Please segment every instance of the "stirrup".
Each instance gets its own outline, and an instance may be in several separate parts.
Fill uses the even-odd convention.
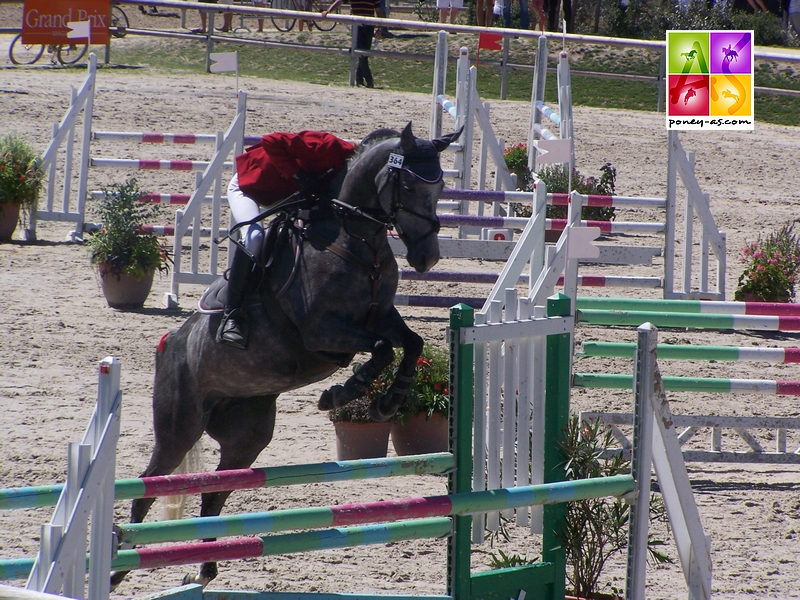
[[[244,313],[241,309],[233,309],[225,312],[217,332],[215,339],[217,343],[224,343],[240,349],[245,350],[247,346],[248,336]]]

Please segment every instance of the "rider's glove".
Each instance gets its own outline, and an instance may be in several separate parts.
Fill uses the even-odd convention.
[[[324,190],[325,183],[318,177],[303,170],[299,170],[293,177],[298,183],[303,191],[307,192],[314,195],[320,195]]]

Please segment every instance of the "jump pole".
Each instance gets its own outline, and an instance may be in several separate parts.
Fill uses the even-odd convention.
[[[629,310],[691,313],[698,314],[760,315],[771,316],[800,316],[800,304],[768,302],[738,302],[650,299],[620,298],[586,298],[578,298],[578,307],[586,309]]]
[[[800,331],[800,316],[743,315],[676,313],[645,311],[623,311],[592,309],[578,309],[576,322],[595,325],[619,325],[638,326],[647,321],[658,327],[741,330],[783,331]]]
[[[627,474],[613,477],[559,482],[543,485],[535,485],[426,497],[410,498],[328,506],[278,510],[263,512],[121,525],[121,541],[137,545],[195,540],[240,535],[255,535],[297,529],[312,529],[361,525],[378,522],[451,516],[529,506],[553,504],[603,496],[621,496],[633,490],[633,478]]]
[[[418,456],[394,457],[246,469],[125,479],[117,480],[114,487],[114,500],[122,500],[272,487],[313,483],[320,483],[410,475],[423,473],[436,474],[445,474],[453,468],[453,457],[449,452]],[[28,508],[55,505],[64,484],[4,489],[0,490],[0,509]]]
[[[657,348],[658,358],[662,360],[673,360],[726,361],[739,362],[750,361],[755,362],[760,361],[774,363],[795,363],[800,362],[800,348],[773,348],[718,346],[682,344],[659,344]],[[636,358],[636,343],[600,342],[583,342],[581,351],[575,355],[582,356]]]
[[[780,380],[764,380],[690,377],[662,376],[665,391],[749,394],[757,393],[773,395],[794,396],[800,395],[800,381]],[[632,375],[618,374],[574,373],[572,377],[573,386],[579,388],[610,389],[631,389],[633,379]]]

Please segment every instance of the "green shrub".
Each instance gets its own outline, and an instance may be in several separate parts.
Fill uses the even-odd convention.
[[[0,137],[0,204],[7,203],[21,204],[29,211],[35,210],[44,181],[45,175],[40,157],[32,146],[25,138],[12,134],[7,134]]]
[[[125,184],[116,184],[103,189],[104,196],[93,210],[102,223],[102,227],[87,238],[87,245],[90,251],[91,262],[95,265],[103,263],[110,267],[109,272],[114,275],[127,274],[139,280],[147,273],[157,269],[166,270],[169,258],[165,249],[154,234],[142,233],[142,227],[161,213],[161,205],[140,203],[142,194],[135,179],[131,178]]]

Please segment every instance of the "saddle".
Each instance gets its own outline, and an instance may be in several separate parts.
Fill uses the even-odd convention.
[[[261,291],[264,286],[269,287],[269,273],[277,252],[288,247],[292,244],[301,244],[304,236],[297,222],[306,222],[312,219],[323,219],[334,218],[334,209],[330,202],[321,202],[316,198],[302,196],[290,203],[291,210],[284,210],[288,207],[285,202],[269,208],[254,220],[240,223],[231,229],[231,234],[240,228],[265,219],[278,213],[265,230],[265,234],[260,257],[253,257],[254,267],[248,278],[245,307],[263,303]],[[227,301],[227,280],[223,274],[204,292],[198,303],[198,310],[203,313],[211,314],[223,312]],[[299,266],[295,263],[290,276],[277,293],[265,294],[275,299],[279,298],[292,280]]]

